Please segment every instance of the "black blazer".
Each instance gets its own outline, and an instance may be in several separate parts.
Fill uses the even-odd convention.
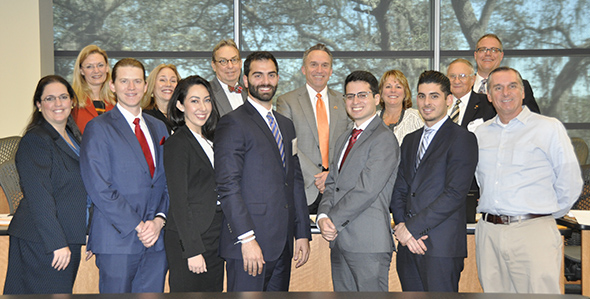
[[[48,122],[43,121],[41,125],[28,131],[21,140],[16,156],[16,166],[20,176],[20,182],[24,196],[11,222],[8,233],[12,236],[34,242],[43,242],[46,253],[51,253],[55,250],[65,247],[69,244],[84,244],[86,240],[86,210],[87,194],[80,173],[79,157]]]
[[[395,223],[405,222],[408,230],[417,239],[425,235],[429,236],[424,242],[428,250],[425,255],[439,257],[467,257],[466,236],[466,215],[465,200],[470,187],[478,160],[478,149],[477,140],[474,134],[456,125],[448,118],[439,129],[425,152],[418,169],[415,169],[415,162],[423,128],[406,135],[402,144],[400,163],[392,197],[391,206]]]
[[[472,91],[467,104],[463,119],[461,123],[461,127],[466,128],[471,121],[481,118],[486,121],[492,118],[497,114],[492,104],[488,100],[486,95],[477,93]]]
[[[188,127],[184,125],[176,130],[172,136],[164,143],[164,167],[167,180],[170,202],[166,230],[171,230],[178,233],[180,240],[183,258],[189,258],[205,252],[205,247],[201,236],[210,226],[214,217],[216,209],[217,195],[214,170],[206,154],[197,140]]]

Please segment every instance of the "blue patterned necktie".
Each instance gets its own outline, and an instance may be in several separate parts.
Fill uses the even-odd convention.
[[[430,141],[430,136],[435,130],[431,128],[424,127],[424,135],[420,144],[418,151],[415,168],[418,169],[418,168],[423,157],[426,151],[431,140]]]
[[[285,167],[285,155],[283,141],[277,124],[271,112],[268,112],[267,117],[271,130],[278,147],[282,161],[283,167]]]

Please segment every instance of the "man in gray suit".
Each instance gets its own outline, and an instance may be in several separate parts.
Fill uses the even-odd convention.
[[[304,52],[302,72],[306,77],[306,85],[280,96],[277,100],[276,110],[293,121],[296,130],[298,153],[303,174],[307,201],[310,214],[315,214],[325,188],[325,181],[329,171],[329,166],[332,162],[335,141],[347,128],[350,122],[343,105],[342,94],[327,87],[327,83],[332,73],[332,67],[333,61],[331,51],[323,44],[317,44]]]
[[[239,79],[241,72],[242,63],[239,51],[235,43],[231,38],[220,42],[213,48],[211,65],[213,70],[216,74],[216,78],[212,79],[210,82],[220,116],[222,116],[242,105],[247,98],[248,93],[243,86],[239,83]]]
[[[389,207],[399,161],[399,145],[394,135],[376,115],[376,106],[379,105],[378,81],[371,73],[364,71],[354,71],[345,80],[345,103],[347,112],[354,121],[354,130],[348,130],[337,139],[335,150],[335,158],[326,181],[326,188],[318,210],[318,225],[324,238],[330,242],[332,275],[334,291],[388,291],[388,274],[394,246],[392,235]]]

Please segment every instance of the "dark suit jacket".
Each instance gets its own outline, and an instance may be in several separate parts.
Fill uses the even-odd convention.
[[[163,122],[166,126],[169,135],[170,134],[172,133],[172,124],[162,112],[156,107],[155,108],[147,110],[143,110],[143,112],[150,115]]]
[[[209,227],[212,223],[216,208],[217,196],[214,170],[206,154],[198,141],[186,125],[177,129],[164,145],[164,164],[170,199],[170,206],[166,230],[178,232],[183,258],[189,258],[205,252],[205,246],[201,236]]]
[[[40,125],[27,132],[21,140],[16,156],[16,164],[20,177],[20,182],[24,196],[11,222],[8,233],[13,236],[30,241],[43,243],[46,253],[51,253],[70,244],[84,244],[86,236],[86,201],[87,195],[80,174],[79,157],[48,122],[44,121]]]
[[[219,111],[220,117],[232,111],[233,110],[229,101],[217,77],[216,77],[209,81],[211,86],[216,104]],[[248,95],[247,89],[240,84],[243,89],[241,93],[242,99],[246,102]]]
[[[336,143],[335,159],[329,168],[334,169],[328,174],[325,191],[318,209],[318,214],[327,214],[334,224],[338,232],[337,238],[330,243],[330,247],[336,246],[340,249],[347,252],[368,253],[392,252],[394,248],[391,227],[389,208],[399,160],[399,145],[392,131],[385,126],[381,118],[376,116],[362,133],[350,151],[343,166],[339,172],[339,159],[351,134],[349,129],[339,137]]]
[[[243,105],[221,118],[216,129],[215,146],[216,181],[224,215],[220,243],[220,257],[242,260],[241,244],[235,244],[239,236],[253,229],[266,261],[277,260],[285,247],[292,251],[294,238],[311,238],[309,215],[304,193],[302,175],[297,155],[293,151],[295,135],[295,130],[292,122],[278,113],[274,113],[283,138],[286,164],[284,169],[276,142],[266,121],[247,100]]]
[[[140,145],[133,131],[117,107],[93,119],[86,127],[82,144],[80,163],[83,181],[94,206],[94,213],[89,233],[88,248],[95,253],[110,254],[134,254],[143,252],[144,246],[137,236],[135,228],[141,221],[151,220],[159,213],[167,214],[169,201],[163,164],[163,148],[160,141],[168,136],[165,125],[160,121],[143,112],[143,116],[153,142],[155,154],[155,172],[152,178]],[[155,244],[147,251],[159,251],[164,249],[163,239],[161,235]]]
[[[484,121],[488,120],[494,117],[496,114],[492,104],[487,100],[487,95],[477,93],[472,91],[467,104],[463,119],[460,126],[467,129],[468,124],[472,121],[480,118]]]
[[[474,134],[454,124],[449,118],[441,126],[428,147],[417,170],[415,168],[416,158],[423,128],[409,134],[405,138],[401,148],[401,160],[392,198],[391,207],[395,223],[405,222],[406,226],[412,235],[417,239],[425,235],[429,236],[424,242],[428,249],[426,255],[441,257],[467,257],[466,238],[466,218],[465,199],[472,181],[478,160],[478,148],[476,138]]]

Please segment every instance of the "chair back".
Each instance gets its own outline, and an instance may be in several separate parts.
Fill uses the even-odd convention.
[[[578,159],[580,165],[585,165],[589,154],[589,150],[588,146],[585,141],[581,138],[577,137],[572,137],[571,140],[576,155]]]
[[[8,201],[8,205],[10,210],[10,214],[14,214],[19,204],[23,197],[23,194],[20,185],[20,181],[15,162],[15,157],[21,137],[19,136],[13,136],[0,139],[0,186],[3,190]]]

